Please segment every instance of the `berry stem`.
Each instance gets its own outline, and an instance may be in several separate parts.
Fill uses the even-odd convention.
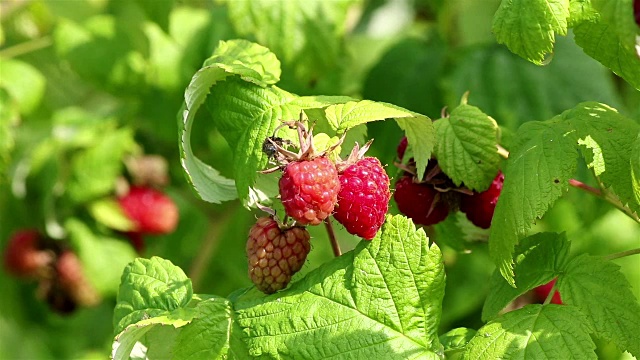
[[[553,297],[557,290],[557,280],[553,285],[544,302],[543,305],[547,305],[552,302]]]
[[[637,249],[633,249],[625,251],[604,256],[604,259],[609,260],[619,259],[620,258],[632,255],[640,254],[640,248],[635,248]]]
[[[333,251],[334,255],[337,257],[341,256],[342,254],[339,244],[337,241],[333,227],[331,223],[330,218],[326,218],[324,221]]]
[[[636,214],[629,208],[623,205],[622,203],[615,195],[608,191],[603,191],[583,183],[579,181],[574,179],[569,179],[569,185],[576,188],[583,190],[603,199],[624,213],[635,221],[640,223],[640,216]],[[497,145],[497,150],[500,155],[506,159],[509,157],[509,151],[504,148],[500,145]]]

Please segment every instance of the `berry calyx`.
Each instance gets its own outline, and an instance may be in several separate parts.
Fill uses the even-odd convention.
[[[468,196],[462,196],[460,203],[460,210],[465,213],[468,219],[475,225],[486,230],[490,227],[496,205],[502,189],[504,181],[504,175],[500,170],[489,187],[486,191],[479,193],[474,193]]]
[[[554,279],[546,284],[537,287],[533,289],[534,292],[539,301],[544,302],[548,296],[551,291],[557,280],[558,279]],[[562,305],[563,303],[561,299],[560,293],[556,290],[551,299],[551,303],[556,304]]]
[[[260,217],[255,225],[250,229],[246,246],[248,261],[248,275],[257,288],[268,295],[286,287],[290,281],[292,276],[301,269],[310,250],[310,235],[305,228],[296,226],[284,229],[273,217]]]
[[[389,178],[378,159],[371,157],[366,157],[349,166],[339,175],[340,185],[337,207],[334,216],[346,229],[350,233],[368,240],[373,239],[383,223],[388,209],[388,203],[390,199]]]
[[[128,193],[118,199],[120,205],[126,215],[134,223],[135,227],[132,231],[139,233],[160,235],[169,233],[174,231],[177,225],[179,218],[179,214],[178,209],[173,200],[161,192],[150,187],[136,186],[132,186]]]
[[[48,265],[53,261],[54,255],[53,253],[42,248],[41,243],[41,234],[36,230],[20,230],[12,235],[5,249],[4,256],[4,266],[6,271],[16,276],[30,277],[34,277],[39,275],[46,271]]]
[[[396,183],[395,187],[394,198],[401,213],[412,219],[414,223],[427,226],[438,223],[446,219],[449,212],[449,207],[446,201],[444,201],[442,193],[436,190],[431,184],[414,182],[413,176],[409,174],[404,174]]]
[[[301,225],[318,225],[332,213],[337,202],[337,197],[341,186],[335,164],[326,157],[319,157],[311,160],[295,161],[287,164],[279,181],[279,191],[286,213]]]

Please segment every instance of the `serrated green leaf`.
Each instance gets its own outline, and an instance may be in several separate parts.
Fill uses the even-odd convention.
[[[191,147],[191,133],[196,113],[204,102],[212,86],[221,81],[233,75],[239,75],[244,80],[263,87],[278,82],[280,74],[280,64],[277,58],[265,47],[243,40],[234,40],[226,42],[221,41],[211,57],[205,61],[205,65],[193,77],[185,92],[185,103],[179,114],[179,125],[181,161],[188,179],[198,194],[203,200],[216,203],[234,199],[237,195],[234,182],[221,176],[215,169],[203,162],[195,156]]]
[[[187,306],[193,295],[191,282],[180,268],[175,266],[170,261],[155,257],[148,259],[139,258],[130,263],[125,269],[122,276],[113,318],[115,333],[120,333],[124,328],[141,320],[160,316],[169,315],[172,311]]]
[[[598,22],[610,24],[613,28],[612,30],[620,40],[622,46],[628,49],[633,49],[635,44],[636,39],[635,39],[638,34],[638,28],[631,10],[633,7],[633,0],[590,0],[593,7],[598,13]]]
[[[574,27],[581,23],[585,21],[593,21],[597,20],[598,16],[597,11],[593,7],[590,0],[570,0],[570,8],[569,27]]]
[[[496,176],[501,158],[497,151],[497,145],[498,127],[495,121],[475,106],[463,104],[453,109],[448,118],[442,118],[434,123],[437,141],[434,151],[440,167],[453,181],[457,185],[464,183],[467,187],[480,192],[486,190]]]
[[[595,331],[596,336],[613,341],[622,351],[627,351],[636,357],[640,356],[640,305],[630,289],[630,284],[621,272],[619,266],[601,258],[584,254],[578,256],[569,262],[564,269],[564,276],[560,277],[557,283],[558,290],[562,297],[563,303],[576,306],[585,314]]]
[[[256,0],[252,1],[224,1],[227,5],[231,22],[238,34],[255,38],[257,42],[270,48],[284,63],[290,69],[287,74],[295,76],[297,80],[296,84],[322,80],[335,69],[342,60],[345,54],[342,38],[344,34],[348,7],[358,1],[348,0],[341,0],[328,2],[319,0],[293,0],[287,1]]]
[[[102,296],[112,296],[116,294],[120,281],[120,277],[123,270],[129,262],[136,258],[136,253],[132,247],[128,242],[95,234],[89,227],[79,220],[75,219],[69,219],[65,224],[65,228],[69,234],[69,240],[72,246],[74,247],[83,266],[84,273],[91,284]]]
[[[374,358],[384,353],[387,359],[427,358],[438,359],[436,352],[440,350],[437,332],[444,289],[444,269],[440,249],[435,245],[429,246],[425,233],[403,216],[388,217],[380,232],[371,242],[363,241],[355,249],[313,271],[288,289],[266,297],[248,294],[235,302],[238,323],[244,330],[250,355],[295,358],[324,358],[331,357],[339,359]]]
[[[516,249],[516,264],[514,268],[516,276],[516,288],[512,287],[502,276],[499,271],[495,271],[490,280],[490,291],[485,301],[482,312],[483,322],[496,318],[505,307],[519,296],[536,287],[547,283],[561,274],[566,263],[570,246],[565,234],[547,233],[538,233],[522,240]]]
[[[172,359],[218,359],[222,358],[231,359],[245,359],[249,358],[246,346],[242,341],[242,331],[234,318],[232,305],[227,299],[215,298],[199,302],[196,308],[198,315],[189,325],[184,327],[177,336]]]
[[[455,328],[444,334],[440,335],[439,339],[444,348],[445,359],[453,360],[462,359],[465,350],[468,343],[476,334],[476,330],[465,328]]]
[[[633,176],[629,166],[629,161],[633,154],[632,147],[640,132],[639,124],[619,114],[615,109],[599,103],[589,102],[579,104],[573,109],[563,114],[566,121],[574,130],[578,145],[584,156],[588,166],[593,169],[596,176],[606,189],[618,196],[623,206],[628,206],[633,212],[640,213],[640,202],[636,201],[635,196]]]
[[[502,275],[512,286],[514,285],[512,265],[513,265],[512,255],[519,238],[525,236],[528,230],[568,188],[568,181],[575,171],[577,164],[577,153],[566,125],[560,123],[561,117],[559,116],[544,122],[528,122],[521,126],[516,136],[516,141],[504,168],[505,180],[501,194],[496,206],[490,231],[489,246],[490,252]]]
[[[133,130],[124,128],[104,134],[90,147],[74,156],[71,161],[72,170],[72,176],[67,190],[72,198],[78,202],[83,202],[111,193],[115,185],[116,178],[122,174],[123,163],[123,159],[126,154],[134,152],[137,147],[133,137]]]
[[[563,36],[567,34],[570,0],[503,0],[495,14],[492,29],[498,42],[504,44],[514,53],[536,64],[541,65],[545,62],[545,56],[553,51],[556,33]]]
[[[21,114],[29,114],[36,110],[41,101],[45,91],[46,81],[45,77],[35,68],[30,64],[14,59],[1,59],[2,63],[0,67],[0,88],[4,88],[11,98],[17,105],[17,107]]]
[[[92,202],[89,206],[89,211],[96,221],[110,228],[121,231],[128,231],[132,230],[137,226],[127,216],[123,211],[119,204],[115,199],[107,198],[108,199],[103,199]]]
[[[528,305],[523,308],[507,313],[479,329],[476,335],[468,344],[465,359],[571,359],[597,359],[595,352],[595,345],[589,335],[592,330],[585,316],[572,306],[552,305]]]
[[[325,113],[327,119],[332,128],[339,133],[344,132],[358,125],[364,124],[369,122],[383,120],[390,118],[395,118],[398,124],[405,132],[409,143],[412,147],[418,171],[418,176],[422,176],[427,163],[430,157],[434,145],[435,133],[431,120],[425,116],[388,103],[378,102],[364,100],[362,101],[352,101],[342,104],[332,105],[326,108]]]
[[[584,22],[578,25],[574,29],[574,35],[575,41],[579,46],[583,48],[584,52],[595,59],[628,82],[632,86],[637,90],[640,90],[640,58],[637,54],[633,43],[623,43],[622,40],[616,32],[617,28],[616,23],[613,24],[601,19],[596,22],[592,21]],[[633,18],[631,8],[631,2],[628,1],[628,17],[633,23]],[[618,3],[618,0],[611,0],[610,3]]]

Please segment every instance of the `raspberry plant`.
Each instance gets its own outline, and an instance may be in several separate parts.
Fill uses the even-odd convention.
[[[0,350],[14,358],[94,358],[110,351],[112,358],[291,358],[488,359],[505,358],[614,359],[640,356],[639,256],[640,164],[640,72],[638,0],[522,0],[382,2],[378,1],[109,1],[3,2],[0,32],[0,235],[7,271],[0,273],[5,288],[0,296]],[[21,258],[9,235],[31,233],[42,239]],[[316,181],[301,167],[315,165]],[[127,200],[127,193],[152,193]]]

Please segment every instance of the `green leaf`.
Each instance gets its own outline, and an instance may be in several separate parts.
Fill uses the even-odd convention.
[[[545,284],[562,274],[568,255],[570,246],[565,234],[547,233],[538,233],[522,240],[516,250],[516,260],[515,271],[517,288],[512,287],[502,276],[499,271],[495,271],[490,280],[490,291],[486,299],[482,312],[483,321],[494,319],[505,307],[519,296],[538,286]]]
[[[6,90],[12,100],[16,102],[19,110],[21,114],[29,114],[36,110],[42,99],[45,93],[46,79],[36,68],[29,64],[15,59],[2,59],[2,66],[0,66],[0,87]]]
[[[618,196],[623,206],[628,206],[632,211],[640,214],[640,204],[635,197],[634,186],[638,186],[633,180],[633,174],[628,162],[633,155],[632,147],[640,132],[640,125],[633,121],[619,114],[615,109],[599,103],[589,102],[577,105],[574,109],[562,115],[574,130],[577,141],[589,168],[592,168],[596,176],[606,189]]]
[[[346,56],[342,39],[345,32],[345,28],[349,6],[358,1],[348,0],[343,0],[328,2],[317,0],[291,0],[286,2],[265,0],[256,0],[252,1],[225,1],[229,12],[229,17],[238,35],[255,38],[257,42],[270,48],[284,63],[289,68],[286,74],[296,78],[295,84],[321,81],[333,72]]]
[[[635,197],[635,201],[640,204],[640,135],[638,135],[632,147],[631,152],[630,164],[631,172],[631,176],[633,191]]]
[[[505,180],[501,194],[496,206],[490,231],[489,250],[503,277],[514,287],[513,270],[512,271],[514,246],[518,243],[519,238],[525,236],[528,230],[568,188],[568,181],[575,171],[577,164],[576,158],[577,154],[566,126],[560,122],[561,115],[545,122],[529,122],[521,126],[517,133],[515,143],[504,168]]]
[[[565,274],[557,282],[558,290],[562,297],[563,303],[579,307],[580,311],[585,314],[595,331],[596,336],[615,342],[622,351],[627,351],[636,357],[640,357],[640,305],[631,291],[629,283],[620,271],[620,267],[613,263],[594,256],[584,254],[578,256],[568,263],[564,269]]]
[[[221,41],[212,56],[205,61],[205,65],[195,74],[185,92],[185,103],[179,114],[179,125],[181,161],[189,181],[201,198],[206,201],[217,203],[224,201],[235,199],[237,195],[233,180],[224,178],[213,168],[203,162],[195,156],[191,147],[191,133],[196,113],[204,102],[211,88],[217,83],[233,75],[239,75],[243,80],[254,83],[262,87],[278,82],[280,74],[280,64],[277,58],[265,47],[243,40],[234,40],[226,42]]]
[[[549,119],[583,101],[597,101],[621,108],[622,104],[609,70],[587,55],[570,38],[559,37],[555,46],[553,62],[541,67],[525,61],[511,53],[504,46],[490,45],[476,47],[456,56],[457,63],[445,85],[450,89],[446,103],[451,107],[457,106],[464,93],[469,91],[469,102],[494,118],[501,125],[515,131],[525,121]],[[566,91],[569,83],[572,91]]]
[[[528,305],[523,308],[507,313],[479,329],[476,335],[468,344],[465,359],[593,359],[597,359],[595,352],[595,345],[589,335],[592,330],[585,316],[572,306],[552,305]]]
[[[434,123],[437,141],[434,151],[440,167],[453,181],[458,186],[463,183],[468,187],[479,192],[486,190],[490,185],[497,173],[501,158],[497,151],[497,145],[498,127],[495,121],[475,106],[462,104],[451,111],[450,117],[440,119]]]
[[[433,125],[430,119],[425,116],[394,105],[381,102],[375,102],[367,100],[361,101],[351,101],[346,103],[329,106],[325,111],[326,117],[331,127],[339,133],[344,132],[358,125],[374,121],[384,120],[390,118],[395,118],[398,124],[405,132],[409,143],[413,150],[419,177],[423,176],[426,165],[431,156],[431,152],[433,148],[435,140],[435,133]]]
[[[122,175],[123,159],[125,155],[133,152],[137,147],[133,137],[133,130],[126,128],[105,133],[100,139],[90,147],[74,156],[71,161],[72,171],[72,176],[67,190],[73,199],[78,202],[84,202],[100,196],[106,195],[112,192],[117,178]]]
[[[295,358],[323,358],[332,357],[340,359],[375,358],[382,354],[388,359],[426,358],[438,359],[436,352],[441,350],[437,334],[443,296],[445,277],[441,252],[436,245],[429,246],[425,233],[406,218],[401,216],[389,217],[374,240],[360,242],[357,248],[309,273],[305,278],[293,284],[287,290],[265,297],[246,295],[235,302],[238,323],[244,330],[250,355]]]
[[[164,0],[160,1],[152,0],[134,0],[144,11],[149,19],[150,19],[159,25],[161,29],[168,33],[169,30],[169,17],[174,4],[173,5],[173,0]]]
[[[123,272],[113,318],[115,333],[120,333],[127,326],[148,318],[168,315],[174,310],[184,307],[188,304],[193,295],[191,282],[180,268],[176,267],[170,261],[155,257],[148,259],[139,258],[130,263]]]
[[[69,238],[70,242],[75,249],[83,265],[84,272],[89,281],[98,292],[104,296],[112,296],[116,294],[120,280],[121,273],[128,263],[132,261],[136,258],[136,253],[132,247],[128,242],[95,234],[90,228],[78,219],[70,219],[65,223],[65,227],[69,234]]]
[[[464,351],[468,343],[476,334],[476,330],[465,328],[455,328],[444,334],[440,335],[439,339],[444,348],[445,358],[453,360],[463,359]]]
[[[181,330],[177,337],[173,352],[173,359],[219,359],[223,358],[232,359],[245,359],[249,358],[246,346],[242,341],[242,330],[234,320],[232,304],[228,300],[219,298],[215,298],[199,302],[196,308],[198,315],[192,322]]]
[[[581,23],[585,21],[596,21],[598,18],[598,13],[591,4],[591,0],[570,0],[570,8],[569,27],[574,27]]]
[[[544,64],[546,55],[552,52],[556,33],[563,36],[567,34],[570,0],[503,0],[495,14],[492,29],[498,42],[504,44],[514,53],[538,65]]]
[[[614,15],[611,11],[601,12],[598,22],[590,21],[584,22],[574,27],[575,42],[583,48],[584,52],[612,70],[616,74],[624,79],[637,90],[640,90],[640,60],[635,49],[635,37],[631,37],[631,42],[627,38],[627,30],[637,31],[633,21],[631,0],[608,0],[609,8],[623,10],[623,4],[627,6],[625,16],[619,21],[609,22],[613,16],[616,20],[620,14],[617,10]]]
[[[111,198],[102,199],[92,202],[89,206],[89,211],[96,221],[108,227],[121,231],[128,231],[132,230],[136,227],[132,220],[128,218],[116,200]]]

